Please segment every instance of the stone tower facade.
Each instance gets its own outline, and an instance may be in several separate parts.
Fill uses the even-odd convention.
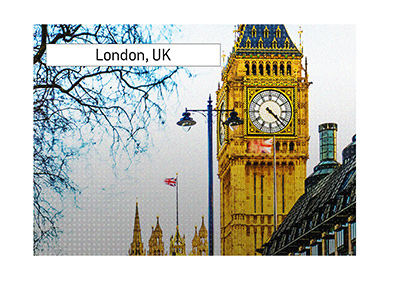
[[[222,124],[229,112],[219,114],[217,127],[217,143],[218,175],[220,179],[220,192],[221,255],[256,255],[255,250],[268,240],[274,230],[282,221],[296,201],[304,192],[304,181],[306,177],[306,164],[308,157],[309,134],[308,119],[308,87],[307,60],[304,68],[302,63],[303,53],[294,44],[288,34],[284,25],[239,25],[236,31],[236,40],[231,54],[222,72],[222,85],[217,92],[217,108],[221,110],[234,109],[245,122],[234,132]],[[274,163],[273,156],[274,150],[276,157],[277,225],[274,225]],[[270,146],[272,138],[275,138],[276,146]]]

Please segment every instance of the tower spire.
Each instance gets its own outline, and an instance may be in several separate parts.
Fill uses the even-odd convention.
[[[134,224],[133,236],[133,240],[131,244],[131,248],[129,251],[129,255],[144,255],[143,246],[141,235],[140,222],[138,204],[137,197],[136,200],[136,206]]]
[[[163,233],[159,223],[159,216],[157,216],[157,221],[156,226],[154,229],[152,226],[152,231],[151,236],[149,240],[149,248],[148,255],[160,255],[160,256],[164,255],[164,243],[162,240]]]
[[[299,32],[298,30],[299,36],[300,45],[299,47],[302,54],[303,52],[303,45],[302,41],[301,36],[303,32],[303,29],[302,31],[301,26],[299,26]]]
[[[197,226],[195,226],[195,232],[194,237],[192,241],[192,250],[191,255],[208,255],[208,251],[207,230],[204,221],[204,214],[202,217],[202,223],[199,232],[197,232]]]
[[[179,232],[179,227],[177,224],[176,228],[176,232],[175,237],[173,236],[171,236],[170,241],[170,255],[177,256],[187,255],[186,254],[186,249],[185,236],[184,234],[182,238]]]

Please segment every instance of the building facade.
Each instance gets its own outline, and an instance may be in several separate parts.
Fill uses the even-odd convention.
[[[303,54],[295,45],[288,34],[284,25],[239,25],[233,50],[222,73],[222,85],[217,92],[217,110],[235,110],[245,123],[234,132],[222,124],[229,113],[219,112],[217,128],[217,145],[218,173],[220,180],[220,190],[221,255],[256,255],[255,249],[270,237],[274,229],[273,208],[274,172],[273,155],[268,153],[268,139],[275,137],[276,145],[277,225],[279,225],[297,200],[304,192],[304,181],[306,177],[306,164],[308,157],[309,136],[308,119],[308,90],[310,84],[307,73],[307,63],[303,66]]]
[[[312,185],[310,180],[306,193],[301,196],[280,226],[272,236],[270,240],[256,251],[265,255],[356,255],[356,136],[354,136],[352,142],[343,151],[343,164],[334,168],[323,176],[319,176],[319,180],[312,179]],[[324,158],[321,157],[322,163]]]

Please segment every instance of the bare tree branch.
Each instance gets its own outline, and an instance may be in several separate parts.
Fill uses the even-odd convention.
[[[165,100],[171,94],[178,94],[176,79],[181,68],[147,67],[58,67],[46,65],[46,43],[121,44],[148,43],[169,37],[172,27],[158,27],[153,30],[146,26],[132,25],[34,25],[33,70],[34,176],[34,253],[39,254],[46,247],[52,247],[61,232],[57,223],[62,217],[63,208],[54,205],[52,194],[56,194],[62,202],[64,197],[71,196],[75,199],[81,192],[79,188],[69,177],[69,160],[78,156],[84,146],[90,146],[92,133],[96,131],[111,137],[111,153],[124,152],[129,157],[147,150],[148,127],[151,122],[164,123]],[[82,146],[69,146],[65,138],[79,138]]]

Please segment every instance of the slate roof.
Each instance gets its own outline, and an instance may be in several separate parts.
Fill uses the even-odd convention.
[[[356,198],[356,156],[353,156],[344,164],[339,167],[332,173],[324,178],[318,183],[309,189],[307,193],[301,196],[290,211],[285,219],[273,234],[270,240],[259,249],[256,250],[264,255],[285,255],[292,251],[296,252],[302,243],[307,244],[313,238],[319,239],[322,232],[330,230],[337,223],[344,223],[349,214],[355,214]]]
[[[234,52],[239,55],[254,54],[273,54],[292,55],[301,57],[302,53],[297,48],[291,39],[284,25],[282,24],[248,24],[244,25],[240,25],[238,31],[240,35],[237,41],[237,45]],[[277,31],[281,35],[277,36]],[[262,46],[260,45],[260,41],[262,42]],[[273,44],[275,40],[276,45]]]

